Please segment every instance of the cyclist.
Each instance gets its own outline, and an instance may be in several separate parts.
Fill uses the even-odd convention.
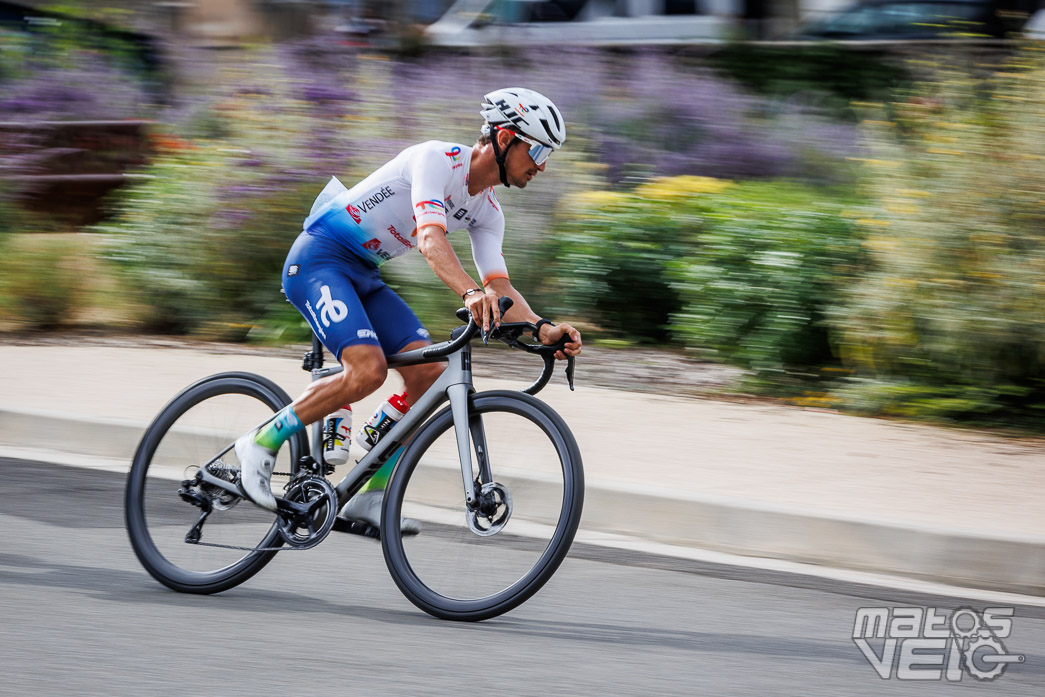
[[[386,356],[428,345],[430,336],[407,304],[380,279],[379,265],[416,248],[422,253],[439,279],[458,295],[484,331],[500,324],[498,297],[509,296],[516,302],[504,319],[537,324],[537,339],[546,346],[569,338],[558,359],[581,353],[581,334],[567,323],[555,324],[537,315],[510,282],[501,249],[505,219],[493,188],[498,184],[523,188],[539,173],[545,171],[548,156],[563,145],[566,127],[558,108],[545,96],[526,88],[506,88],[487,93],[480,113],[485,121],[475,147],[433,140],[409,147],[349,190],[333,177],[316,201],[286,259],[282,279],[285,293],[344,368],[343,372],[311,383],[303,395],[278,413],[272,422],[237,439],[235,450],[241,464],[241,490],[256,505],[275,511],[277,506],[269,484],[277,451],[289,437],[330,413],[379,389],[387,375]],[[364,521],[377,528],[383,490],[395,461],[393,456],[339,514],[344,518]],[[445,367],[441,362],[399,368],[409,400],[426,392]],[[464,269],[445,236],[455,230],[467,230],[481,284],[477,284]]]

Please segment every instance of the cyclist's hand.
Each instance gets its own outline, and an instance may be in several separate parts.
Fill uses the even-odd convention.
[[[491,289],[482,294],[476,293],[469,296],[465,299],[465,305],[474,319],[477,325],[481,327],[484,332],[490,331],[491,326],[500,327],[500,310],[498,302],[500,295]]]
[[[557,325],[543,324],[540,329],[540,340],[543,345],[552,345],[557,343],[564,337],[568,338],[564,351],[557,351],[555,357],[561,361],[568,356],[578,356],[582,350],[582,342],[580,332],[567,323],[561,323]]]

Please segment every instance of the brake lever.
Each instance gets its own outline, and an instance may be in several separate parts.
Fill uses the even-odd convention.
[[[575,391],[574,383],[575,361],[575,357],[572,356],[568,356],[565,371],[570,390]]]

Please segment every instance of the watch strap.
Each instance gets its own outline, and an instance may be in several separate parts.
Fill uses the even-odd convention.
[[[545,324],[554,326],[554,323],[549,320],[544,318],[540,318],[534,325],[534,329],[532,333],[533,338],[538,341],[540,340],[539,335],[541,326]]]
[[[485,291],[480,288],[472,288],[462,293],[462,300],[465,300],[469,296],[476,293],[484,293]]]

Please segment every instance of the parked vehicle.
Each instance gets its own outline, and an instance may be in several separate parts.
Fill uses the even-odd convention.
[[[908,40],[962,38],[1004,38],[1020,31],[1038,7],[1038,0],[872,0],[855,4],[825,18],[799,28],[793,37],[801,39],[848,40],[858,41],[877,40]]]
[[[742,14],[743,0],[458,0],[442,17],[426,29],[425,36],[432,44],[448,46],[564,44],[606,45],[677,43],[726,40],[735,27],[735,17]]]

